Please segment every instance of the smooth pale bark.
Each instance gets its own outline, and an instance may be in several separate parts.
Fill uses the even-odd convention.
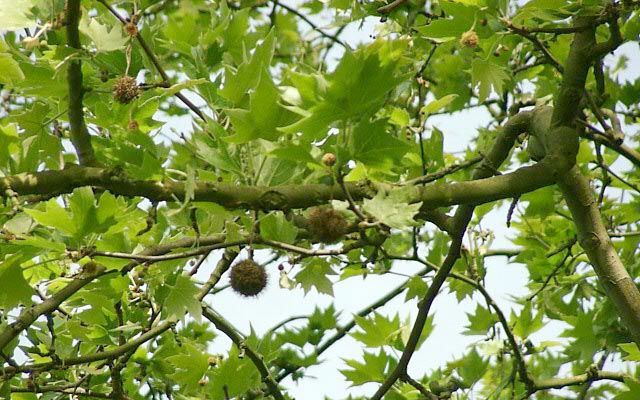
[[[559,174],[557,182],[572,213],[579,240],[595,270],[603,287],[615,306],[619,315],[629,330],[634,341],[640,346],[640,293],[621,261],[609,237],[588,181],[581,173],[577,166]],[[611,28],[611,37],[608,42],[596,43],[594,17],[575,17],[573,26],[594,26],[576,33],[564,69],[563,82],[556,98],[551,123],[551,132],[562,132],[557,127],[573,128],[581,109],[581,100],[584,94],[587,75],[595,59],[602,56],[603,49],[615,49],[620,39],[616,33],[617,21]],[[564,148],[564,137],[550,137],[550,148]]]
[[[558,183],[573,217],[573,220],[577,230],[579,242],[585,251],[592,264],[601,284],[617,309],[618,313],[629,330],[635,342],[640,344],[640,292],[622,263],[611,241],[598,209],[598,204],[593,195],[588,181],[580,172],[576,166],[570,172],[563,176]]]
[[[427,209],[462,204],[479,204],[520,195],[555,183],[550,168],[551,164],[544,161],[535,165],[520,168],[510,173],[472,181],[401,187],[371,183],[364,181],[347,183],[346,187],[355,201],[373,197],[379,190],[404,192],[404,198],[411,203],[423,202],[423,209]],[[187,194],[185,184],[178,181],[142,181],[129,179],[114,171],[99,168],[74,166],[63,170],[24,173],[0,179],[0,191],[12,190],[19,195],[39,195],[48,197],[71,192],[76,188],[87,186],[107,190],[116,195],[144,197],[153,201],[168,201],[183,200]],[[269,187],[261,186],[246,186],[200,182],[195,185],[193,200],[214,202],[228,208],[238,208],[268,210],[283,210],[305,208],[335,200],[346,200],[345,194],[339,185],[310,184],[302,185],[285,185]]]

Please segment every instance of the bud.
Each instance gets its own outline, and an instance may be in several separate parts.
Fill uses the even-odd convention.
[[[139,129],[139,125],[137,121],[135,120],[130,120],[127,126],[128,130],[133,131],[135,131]]]
[[[27,37],[22,40],[23,47],[24,46],[27,50],[31,50],[39,46],[40,46],[40,40],[36,37]]]
[[[470,48],[474,48],[478,46],[479,40],[478,36],[475,31],[471,30],[470,30],[463,33],[459,42],[461,45]]]
[[[331,166],[335,165],[336,161],[336,157],[335,154],[331,153],[325,153],[322,158],[322,163],[327,166],[331,167]]]

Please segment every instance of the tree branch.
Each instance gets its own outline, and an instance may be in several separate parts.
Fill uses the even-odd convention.
[[[283,400],[285,399],[278,386],[277,382],[271,375],[268,368],[264,362],[262,356],[254,351],[251,347],[248,346],[245,341],[236,330],[235,328],[208,306],[203,306],[203,316],[213,323],[216,327],[232,340],[239,349],[244,350],[246,354],[256,367],[261,375],[263,381],[267,386],[269,390],[269,394],[273,395],[276,400]]]
[[[622,263],[610,240],[588,181],[575,164],[571,169],[559,176],[558,183],[571,213],[577,230],[579,240],[593,266],[601,284],[616,307],[618,313],[629,330],[635,342],[640,344],[640,292]],[[574,127],[580,107],[580,103],[589,69],[595,56],[593,50],[596,44],[595,27],[577,33],[572,43],[565,67],[564,78],[556,99],[551,122],[551,129],[562,126]],[[574,26],[583,26],[593,23],[593,17],[574,17]],[[556,129],[556,133],[564,132]]]
[[[15,338],[24,330],[30,326],[37,318],[56,309],[66,300],[105,271],[105,267],[94,262],[91,262],[84,265],[82,272],[74,278],[67,285],[50,297],[41,303],[25,309],[17,318],[17,319],[0,333],[0,352]]]
[[[551,174],[553,163],[543,161],[534,165],[523,167],[512,172],[487,178],[461,182],[439,183],[423,186],[396,187],[380,183],[376,184],[366,181],[344,183],[355,201],[373,197],[380,190],[391,191],[396,190],[404,192],[411,203],[423,202],[423,209],[431,209],[459,204],[481,204],[506,198],[510,198],[553,184],[555,179]],[[87,186],[107,190],[114,194],[132,197],[141,196],[153,201],[180,201],[186,197],[187,191],[185,183],[180,181],[144,181],[129,179],[116,171],[98,168],[76,166],[61,170],[24,173],[0,178],[0,191],[12,190],[19,195],[43,195],[51,197],[65,193],[70,193],[76,188]],[[346,200],[345,192],[337,185],[313,184],[300,185],[262,186],[241,186],[233,184],[221,184],[210,182],[196,182],[193,200],[213,202],[231,209],[240,208],[266,210],[285,210],[309,207],[330,202],[332,200]]]
[[[624,378],[630,378],[630,375],[620,372],[596,371],[591,372],[575,376],[563,378],[555,378],[539,380],[535,382],[534,392],[537,391],[552,389],[558,389],[570,386],[580,385],[588,382],[592,382],[600,380],[611,380],[620,382],[624,382]]]
[[[54,362],[42,363],[16,367],[5,367],[3,372],[9,374],[39,370],[47,370],[55,368],[59,366],[69,366],[89,363],[102,360],[113,360],[129,352],[133,351],[146,342],[156,337],[172,327],[176,322],[172,320],[166,320],[143,333],[135,339],[131,339],[126,343],[109,350],[100,352],[96,352],[77,357],[72,357]],[[32,308],[33,309],[38,308],[33,312],[28,315],[33,315],[37,314],[41,315],[54,309],[63,301],[82,287],[83,285],[78,287],[80,278],[79,277],[49,299],[39,305]],[[230,265],[235,257],[235,253],[226,251],[208,281],[199,291],[195,298],[201,301],[219,281],[222,275]],[[3,347],[2,344],[3,336],[10,328],[0,334],[0,351]],[[96,276],[104,272],[104,267],[96,268]],[[93,278],[87,276],[82,280],[88,280],[84,284],[90,282]],[[18,318],[18,322],[27,313],[26,311]],[[165,247],[159,246],[162,251]],[[36,317],[29,324],[35,321]]]
[[[162,78],[164,82],[162,83],[169,83],[170,79],[159,60],[142,36],[137,32],[135,36],[143,50]],[[178,92],[174,94],[180,100],[203,121],[206,121],[206,117],[202,111],[185,96],[182,93]],[[102,4],[124,25],[125,25],[129,22],[121,15],[105,0],[98,0],[98,2]]]
[[[282,3],[278,2],[278,6],[286,10],[290,13],[297,16],[314,30],[324,37],[340,45],[346,49],[351,49],[348,45],[342,41],[335,35],[330,34],[326,32],[320,28],[307,17],[303,14],[294,8]]]
[[[316,347],[313,353],[313,357],[318,357],[327,350],[334,344],[344,337],[348,332],[356,326],[355,317],[351,321],[337,328],[334,334]],[[384,305],[404,291],[407,287],[409,280],[407,280],[384,295],[374,302],[359,311],[355,315],[360,317],[364,317]],[[276,380],[279,382],[297,370],[297,369],[284,370],[277,376]],[[432,270],[431,266],[427,266],[415,274],[415,276],[421,276]]]
[[[371,398],[371,400],[380,400],[398,379],[406,375],[409,361],[416,349],[432,304],[460,255],[463,237],[468,224],[472,217],[475,207],[471,205],[461,205],[456,211],[453,221],[453,231],[449,250],[441,267],[434,277],[424,297],[419,304],[419,310],[404,350],[396,366]],[[473,174],[473,179],[482,180],[487,177],[493,175],[508,156],[519,134],[523,132],[529,125],[533,116],[533,112],[522,112],[509,120],[502,129],[491,149],[482,162],[475,170]],[[530,383],[527,375],[522,378],[529,389]]]
[[[95,154],[91,144],[91,137],[89,133],[84,119],[83,100],[85,90],[83,86],[83,75],[81,69],[81,61],[74,57],[69,62],[67,71],[68,91],[69,96],[68,113],[70,136],[73,145],[76,151],[78,158],[80,164],[90,166],[96,164]],[[80,0],[67,0],[65,9],[66,11],[66,29],[68,46],[79,52],[81,49],[80,36],[78,26],[81,14],[80,4]]]

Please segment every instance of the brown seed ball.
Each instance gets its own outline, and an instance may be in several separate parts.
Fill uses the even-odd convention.
[[[466,47],[473,48],[477,47],[477,46],[479,42],[479,38],[475,31],[471,30],[466,32],[465,32],[461,35],[460,44]]]
[[[330,167],[336,164],[336,155],[332,153],[325,153],[322,158],[322,160],[323,164]]]
[[[317,240],[324,243],[334,243],[341,239],[346,233],[349,224],[343,214],[328,206],[313,207],[308,214],[307,219],[308,228],[313,237]]]
[[[231,268],[230,277],[230,283],[233,290],[244,296],[256,296],[266,287],[267,281],[267,275],[263,267],[248,259],[237,263]]]
[[[138,35],[138,31],[137,26],[132,22],[128,22],[124,27],[124,28],[126,32],[129,36],[134,37]]]
[[[113,86],[112,92],[115,100],[123,104],[130,103],[134,99],[140,94],[140,90],[138,86],[135,78],[127,76],[123,76],[118,79]]]

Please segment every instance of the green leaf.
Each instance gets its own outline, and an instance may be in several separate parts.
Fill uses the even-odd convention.
[[[455,368],[467,387],[470,387],[483,377],[486,372],[489,361],[485,361],[480,355],[474,347],[470,352],[470,353],[453,363],[449,363],[449,367]]]
[[[260,386],[261,380],[259,372],[247,357],[241,357],[238,353],[238,349],[234,346],[222,363],[217,366],[213,372],[210,383],[207,387],[207,393],[211,393],[213,400],[225,400],[225,386],[229,394],[229,398],[239,398],[249,390]]]
[[[639,349],[637,344],[632,342],[630,343],[624,343],[618,344],[618,347],[627,353],[627,355],[622,359],[626,361],[631,361],[640,362],[640,349]]]
[[[31,216],[34,220],[42,225],[57,229],[70,236],[75,235],[77,228],[74,222],[68,213],[58,203],[55,199],[51,199],[46,202],[46,206],[45,211],[43,211],[32,209],[25,209],[24,211]]]
[[[356,160],[360,161],[367,166],[375,166],[392,165],[392,161],[398,161],[411,148],[408,144],[396,138],[389,133],[386,128],[386,121],[382,120],[378,120],[371,123],[364,121],[360,122],[354,129],[353,133],[352,144],[351,157]]]
[[[283,212],[277,211],[278,212],[273,212],[260,219],[260,234],[264,239],[287,243],[294,243],[297,236],[298,230],[294,224],[286,219]]]
[[[444,155],[443,151],[444,141],[444,135],[442,131],[436,127],[433,127],[431,134],[429,138],[423,141],[426,160],[430,163],[435,167],[439,168],[444,166]]]
[[[188,312],[194,318],[198,321],[201,319],[202,311],[200,302],[197,298],[199,291],[194,282],[189,277],[182,275],[178,275],[175,285],[171,287],[164,304],[164,310],[167,314],[167,318],[179,320]]]
[[[467,313],[468,319],[470,323],[466,328],[465,335],[485,335],[490,328],[497,322],[497,318],[487,309],[483,307],[478,304],[474,313]]]
[[[308,141],[324,138],[332,122],[367,115],[381,106],[387,93],[395,87],[402,81],[403,77],[396,72],[398,62],[388,62],[383,56],[386,51],[394,51],[382,42],[374,42],[373,44],[345,54],[336,69],[327,79],[328,87],[323,101],[308,110],[308,115],[294,124],[282,128],[283,132],[290,133],[302,132]]]
[[[250,95],[250,107],[248,110],[242,109],[228,109],[226,112],[230,119],[235,129],[236,135],[225,137],[225,140],[232,143],[245,143],[259,138],[274,141],[282,134],[277,128],[290,122],[293,120],[293,114],[289,111],[283,108],[279,103],[280,95],[271,78],[266,69],[265,69],[256,88]]]
[[[628,387],[629,391],[618,394],[613,400],[637,400],[637,396],[640,391],[640,381],[630,378],[624,380],[625,385]]]
[[[535,316],[533,316],[531,303],[527,302],[519,316],[516,316],[512,310],[510,325],[514,328],[512,328],[514,334],[522,338],[526,338],[544,327],[543,320],[543,313],[539,311]]]
[[[305,263],[302,269],[295,277],[295,281],[300,284],[306,294],[314,287],[318,292],[333,296],[333,284],[327,275],[335,275],[335,273],[328,262],[319,258],[312,258]]]
[[[393,124],[401,127],[405,127],[409,125],[410,120],[410,116],[407,110],[395,107],[394,107],[391,113],[389,120]]]
[[[413,276],[415,277],[410,278],[406,286],[408,290],[406,294],[405,301],[407,301],[415,298],[420,299],[422,298],[428,289],[427,283],[425,282],[423,278],[418,276]]]
[[[203,377],[206,372],[208,367],[208,355],[191,344],[187,343],[179,347],[181,353],[168,357],[166,361],[173,367],[172,371],[169,375],[174,381],[181,385],[182,390],[187,393],[198,387],[199,380]]]
[[[26,305],[32,305],[31,297],[34,293],[33,289],[28,284],[24,277],[20,262],[21,257],[18,255],[13,255],[6,259],[0,263],[0,308],[4,309],[5,313],[11,309],[21,304]]]
[[[375,311],[372,317],[366,318],[367,317],[354,316],[354,320],[361,331],[351,333],[352,337],[370,347],[381,347],[387,345],[392,345],[398,339],[401,332],[400,320],[397,314],[391,321]]]
[[[456,94],[451,94],[444,96],[439,99],[434,100],[430,102],[421,109],[421,112],[426,115],[428,115],[437,112],[446,107],[454,100],[459,96]]]
[[[275,48],[274,33],[272,29],[265,38],[261,45],[257,46],[255,51],[250,60],[242,63],[235,72],[228,66],[225,75],[225,82],[224,86],[220,91],[220,95],[229,100],[233,105],[238,105],[251,89],[255,88],[260,80],[263,74],[268,68],[271,62]]]
[[[363,210],[371,215],[377,220],[392,228],[401,229],[417,225],[414,219],[415,215],[421,207],[421,203],[410,204],[405,201],[399,191],[392,191],[387,194],[381,189],[374,198],[363,200]]]
[[[484,102],[492,91],[498,95],[501,95],[504,83],[511,78],[509,76],[502,67],[489,61],[483,60],[479,58],[475,58],[472,62],[471,70],[472,84],[475,87],[479,87],[478,94],[478,99],[480,102]]]
[[[476,14],[479,10],[477,7],[464,5],[460,2],[444,1],[440,4],[448,18],[440,18],[430,21],[428,25],[420,26],[414,28],[425,37],[441,42],[449,41],[460,37],[465,32],[473,26]]]
[[[123,34],[122,30],[119,25],[109,27],[98,22],[97,19],[87,17],[87,13],[85,9],[82,14],[83,16],[80,21],[79,26],[80,31],[92,40],[98,52],[105,52],[119,50],[123,49],[127,42],[127,38]]]
[[[352,386],[358,386],[370,382],[383,382],[386,377],[387,373],[391,369],[394,363],[382,348],[377,355],[374,353],[364,352],[362,363],[355,360],[344,360],[347,365],[351,369],[344,369],[340,371],[348,381],[352,382]]]
[[[17,61],[14,60],[10,54],[0,53],[0,84],[4,84],[12,86],[16,84],[16,83],[25,79],[25,76],[20,67]]]
[[[570,337],[574,338],[569,347],[565,350],[567,354],[582,359],[590,359],[597,350],[601,347],[598,337],[594,331],[594,317],[592,313],[582,313],[582,312],[575,317],[567,318],[567,322],[573,327],[564,331],[562,335],[564,337]]]
[[[30,18],[30,9],[34,6],[35,2],[34,0],[0,0],[0,30],[14,30],[35,25],[35,19]]]

